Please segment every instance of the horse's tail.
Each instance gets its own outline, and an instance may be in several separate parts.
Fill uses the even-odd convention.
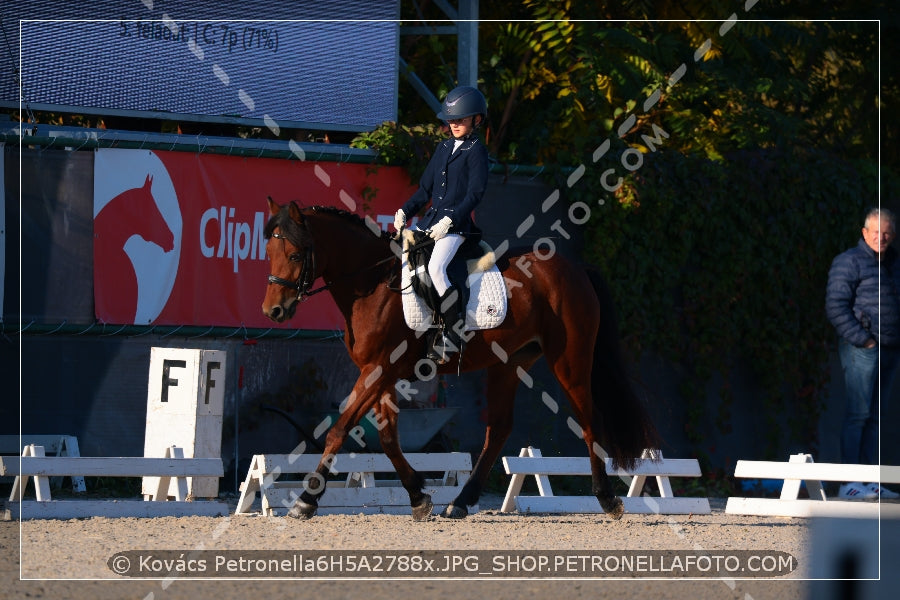
[[[597,269],[588,268],[587,273],[600,304],[601,318],[594,350],[591,383],[593,398],[593,426],[601,444],[608,453],[615,467],[632,468],[645,448],[659,448],[660,437],[643,403],[636,393],[628,375],[620,344],[616,313],[612,295],[604,278]]]

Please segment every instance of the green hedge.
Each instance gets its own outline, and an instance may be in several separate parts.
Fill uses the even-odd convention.
[[[715,422],[724,435],[736,426],[731,415],[733,368],[739,363],[750,368],[764,393],[759,405],[768,420],[766,454],[775,459],[782,436],[815,449],[816,429],[828,379],[828,358],[837,338],[823,311],[828,268],[834,256],[857,243],[866,207],[878,204],[877,171],[872,165],[854,164],[814,149],[793,148],[746,151],[718,161],[661,151],[646,154],[640,167],[631,172],[615,159],[591,168],[569,192],[570,202],[585,202],[593,207],[586,231],[585,259],[604,268],[616,297],[623,340],[635,357],[647,350],[671,361],[683,375],[680,394],[689,414],[684,430],[698,456],[704,456],[702,417],[707,408],[706,388],[715,373],[723,380]],[[616,193],[603,192],[601,176],[608,168],[625,179]]]

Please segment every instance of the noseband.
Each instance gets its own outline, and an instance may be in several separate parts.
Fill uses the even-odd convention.
[[[268,276],[268,283],[281,285],[297,292],[296,300],[302,302],[308,297],[314,295],[327,289],[327,285],[314,290],[310,290],[315,279],[315,256],[312,246],[305,246],[305,254],[300,274],[296,281],[292,281],[270,274]],[[300,258],[299,253],[294,253],[288,258],[293,262],[297,262]],[[273,233],[272,237],[277,239],[286,240],[285,236],[278,233]]]

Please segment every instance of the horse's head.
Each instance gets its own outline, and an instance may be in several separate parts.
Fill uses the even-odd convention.
[[[305,218],[301,213],[299,208],[294,202],[281,206],[269,198],[268,203],[271,216],[264,231],[267,242],[266,251],[270,261],[270,273],[265,297],[261,308],[265,315],[276,322],[282,322],[294,316],[298,302],[305,296],[316,277],[312,241],[306,226]]]

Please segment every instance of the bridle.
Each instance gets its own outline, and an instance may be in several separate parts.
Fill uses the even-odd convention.
[[[272,274],[268,274],[268,283],[281,285],[297,292],[296,301],[303,302],[309,297],[328,289],[329,283],[313,290],[310,289],[316,277],[315,272],[315,254],[311,245],[304,248],[305,252],[302,258],[303,264],[301,271],[296,281],[291,281]],[[290,262],[297,262],[301,260],[301,256],[299,252],[294,252],[289,257]],[[279,233],[272,233],[272,237],[276,239],[280,239],[284,242],[287,238]]]
[[[301,302],[314,295],[329,289],[332,283],[328,283],[318,288],[310,290],[316,278],[316,270],[315,255],[312,245],[304,247],[303,266],[296,281],[291,281],[272,274],[268,274],[268,283],[281,285],[297,292],[296,301]],[[366,270],[375,268],[388,262],[398,260],[396,256],[392,255],[356,271],[342,276],[338,279],[351,278]],[[290,262],[297,262],[301,260],[300,251],[289,255]],[[287,238],[279,233],[272,232],[271,238],[280,239],[284,242]]]

